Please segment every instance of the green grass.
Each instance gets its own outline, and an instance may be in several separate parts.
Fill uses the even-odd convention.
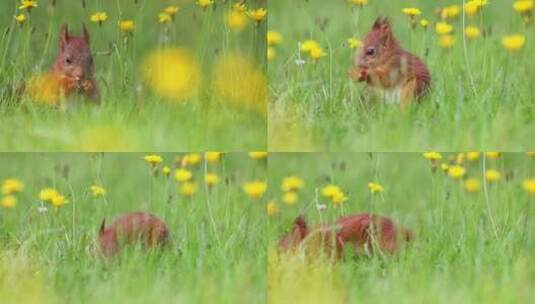
[[[234,98],[218,94],[213,85],[214,75],[224,75],[231,80],[236,78],[228,73],[240,74],[239,70],[223,72],[215,68],[226,54],[236,54],[249,61],[251,66],[263,76],[266,68],[265,55],[265,21],[256,26],[250,20],[243,32],[234,32],[224,23],[232,3],[219,4],[204,11],[191,1],[177,1],[157,3],[150,1],[42,1],[29,13],[17,9],[15,1],[3,1],[0,5],[0,130],[0,151],[177,151],[210,150],[241,151],[266,149],[267,126],[264,101],[256,95]],[[95,61],[95,77],[102,96],[102,106],[95,107],[73,96],[66,99],[66,107],[58,109],[36,104],[31,97],[18,98],[14,92],[22,82],[50,69],[56,54],[59,29],[62,23],[68,24],[73,34],[80,35],[82,22],[86,24],[91,35],[91,45]],[[143,58],[151,51],[163,47],[180,47],[188,50],[200,68],[200,85],[195,96],[176,101],[160,96],[149,87],[141,74]],[[173,23],[167,26],[158,23],[158,14],[170,3],[181,7]],[[136,26],[133,35],[124,35],[119,31],[118,21],[132,19]],[[105,11],[109,17],[100,27],[88,18],[96,11]],[[23,12],[29,17],[21,27],[12,16]],[[265,0],[247,2],[249,8],[266,7]],[[235,82],[227,85],[235,92],[244,84]]]
[[[270,219],[268,226],[269,243],[268,294],[271,303],[361,303],[520,303],[533,301],[535,270],[532,252],[535,248],[535,240],[532,233],[535,222],[534,200],[522,189],[522,181],[535,175],[535,160],[522,153],[503,154],[498,160],[465,161],[466,178],[476,178],[482,181],[483,168],[501,171],[502,179],[493,183],[481,184],[481,190],[471,194],[464,190],[463,181],[454,180],[440,170],[432,174],[427,160],[419,153],[373,153],[288,154],[278,153],[270,157],[269,168],[270,196],[280,202],[282,194],[279,187],[284,176],[296,175],[304,179],[305,187],[299,191],[300,200],[294,205],[279,204],[279,214]],[[301,256],[276,256],[275,251],[276,243],[280,236],[290,229],[293,219],[300,214],[305,215],[312,226],[325,222],[330,223],[338,216],[368,211],[380,213],[413,230],[416,236],[415,240],[394,257],[373,256],[369,257],[346,255],[344,260],[333,263],[320,258],[305,259]],[[329,182],[340,186],[349,198],[341,207],[335,207],[321,196],[321,188]],[[384,185],[384,192],[372,195],[366,187],[371,180]],[[328,209],[319,213],[315,204],[326,204]],[[446,154],[444,162],[451,158],[455,159],[455,154]]]
[[[198,192],[190,199],[178,194],[178,186],[173,176],[152,175],[141,154],[15,154],[2,154],[0,179],[17,177],[25,183],[24,192],[17,194],[18,203],[13,209],[0,209],[0,297],[3,303],[114,303],[121,302],[144,303],[265,303],[266,265],[265,221],[264,208],[259,203],[250,201],[241,189],[242,184],[253,179],[265,180],[265,166],[240,153],[226,154],[220,164],[202,164],[191,169],[199,186]],[[86,249],[96,238],[98,228],[103,218],[110,220],[119,214],[137,210],[151,212],[164,220],[169,227],[172,245],[161,251],[145,252],[137,248],[128,248],[116,259],[109,261],[97,259],[89,255]],[[69,203],[57,211],[48,206],[48,213],[39,213],[39,191],[45,187],[54,187],[67,196]],[[202,184],[204,170],[217,173],[222,181],[209,192]],[[95,183],[104,186],[108,191],[105,198],[94,198],[88,188]],[[176,154],[164,154],[164,164],[172,166]]]
[[[424,17],[432,21],[439,20],[434,9],[453,3],[446,1],[413,1],[405,3],[386,1],[371,1],[360,10],[342,1],[330,2],[312,0],[307,1],[272,1],[269,5],[270,12],[269,29],[281,33],[283,37],[282,43],[274,47],[277,56],[269,63],[270,92],[268,133],[270,150],[277,151],[418,151],[428,149],[455,151],[459,149],[521,151],[531,148],[531,136],[535,131],[533,96],[535,87],[527,80],[533,77],[534,64],[530,55],[534,50],[533,38],[534,26],[526,27],[509,1],[492,1],[475,17],[467,18],[465,23],[480,27],[485,34],[483,38],[463,44],[462,17],[449,21],[453,26],[457,43],[451,50],[443,50],[438,44],[433,22],[426,31],[419,26],[410,31],[407,18],[400,9],[413,6],[420,8]],[[424,59],[432,75],[432,88],[427,96],[403,115],[397,106],[370,103],[359,98],[365,85],[353,83],[346,74],[352,62],[353,51],[348,48],[346,41],[349,37],[364,38],[377,16],[390,16],[395,34],[403,47]],[[298,42],[314,38],[325,50],[327,55],[314,64],[303,54],[299,55]],[[518,54],[510,55],[502,46],[500,41],[503,35],[518,33],[526,35],[526,44]],[[299,57],[307,60],[303,66],[294,63]]]

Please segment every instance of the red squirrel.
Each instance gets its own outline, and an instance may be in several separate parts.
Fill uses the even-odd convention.
[[[283,251],[294,251],[302,245],[306,245],[308,241],[310,245],[319,245],[328,253],[334,252],[338,258],[342,257],[345,247],[352,246],[355,251],[363,249],[372,252],[375,244],[379,247],[382,252],[392,254],[398,251],[402,242],[413,240],[413,233],[409,230],[394,223],[390,218],[378,215],[366,213],[350,215],[339,218],[334,225],[323,225],[313,229],[310,229],[305,219],[301,215],[294,220],[292,229],[279,240],[279,248]]]
[[[388,18],[377,18],[374,23],[371,30],[364,39],[362,47],[358,49],[355,53],[353,61],[353,66],[348,72],[349,76],[355,81],[364,82],[370,87],[377,97],[389,103],[395,103],[399,102],[402,108],[406,107],[411,101],[422,96],[429,90],[431,83],[431,76],[426,66],[421,59],[405,50],[400,45],[393,33],[391,24]]]
[[[59,49],[52,70],[39,78],[39,81],[30,82],[29,85],[23,84],[22,90],[27,87],[30,96],[39,100],[43,99],[49,103],[58,104],[60,97],[66,97],[73,94],[80,94],[85,96],[96,103],[100,103],[100,95],[94,77],[94,66],[93,59],[90,48],[90,36],[84,24],[83,27],[83,36],[73,36],[69,33],[67,25],[61,25],[59,40]]]
[[[120,253],[122,247],[125,245],[140,243],[146,248],[159,247],[166,245],[169,241],[169,232],[165,223],[154,215],[143,212],[134,212],[124,214],[115,219],[110,225],[106,226],[104,219],[99,230],[99,236],[97,244],[98,252],[105,257],[110,258],[115,256]]]

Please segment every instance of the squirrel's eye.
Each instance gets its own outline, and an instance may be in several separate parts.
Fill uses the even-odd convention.
[[[65,58],[67,59],[65,60],[67,64],[71,64],[72,62],[73,61],[69,58]]]
[[[371,56],[375,54],[375,49],[374,47],[370,47],[366,49],[366,55],[367,55]]]

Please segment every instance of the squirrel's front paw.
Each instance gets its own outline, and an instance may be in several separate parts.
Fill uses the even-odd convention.
[[[86,92],[89,92],[94,90],[94,85],[91,80],[84,80],[82,83],[82,90]]]

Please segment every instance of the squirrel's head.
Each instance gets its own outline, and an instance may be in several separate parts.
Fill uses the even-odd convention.
[[[388,60],[391,54],[399,50],[399,45],[394,36],[389,18],[382,18],[378,17],[375,21],[370,32],[368,33],[363,42],[363,46],[358,50],[355,59],[355,65],[361,69],[373,69]]]
[[[308,226],[306,221],[303,216],[298,216],[293,223],[292,229],[285,235],[280,239],[279,244],[279,249],[284,251],[296,249],[303,240],[305,239],[309,232]]]
[[[93,71],[93,60],[90,49],[90,36],[84,24],[83,27],[83,36],[79,37],[70,35],[68,28],[65,24],[61,26],[59,38],[59,50],[54,67],[55,71],[68,78],[78,81],[84,80],[92,75]]]
[[[99,230],[98,247],[98,254],[107,257],[111,257],[117,254],[119,250],[119,246],[115,230],[110,228],[106,229],[105,226],[105,218],[101,225]]]

